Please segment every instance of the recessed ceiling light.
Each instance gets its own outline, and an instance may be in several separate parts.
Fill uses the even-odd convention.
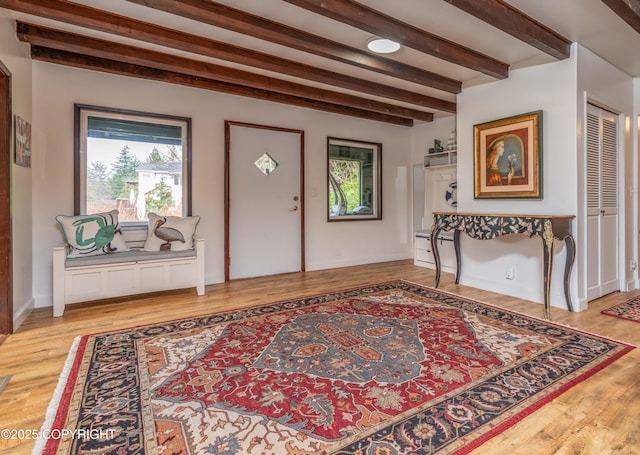
[[[368,49],[374,52],[386,54],[395,52],[400,49],[400,44],[394,41],[388,39],[375,37],[370,39],[367,43]]]

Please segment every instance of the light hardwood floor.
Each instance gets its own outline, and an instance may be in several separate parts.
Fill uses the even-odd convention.
[[[0,376],[11,375],[11,380],[0,397],[0,429],[39,429],[43,422],[46,410],[72,342],[76,336],[257,305],[270,302],[394,279],[404,279],[429,286],[433,284],[434,274],[431,270],[413,266],[412,260],[234,281],[222,284],[208,285],[204,296],[197,296],[194,291],[173,292],[141,299],[95,304],[79,304],[68,308],[62,318],[52,318],[51,309],[39,309],[33,312],[15,334],[8,337],[0,346]],[[582,382],[471,453],[475,455],[554,454],[596,455],[613,454],[640,454],[640,349],[635,349],[592,377]],[[552,318],[557,322],[637,345],[640,341],[640,324],[600,314],[602,310],[640,293],[615,293],[590,303],[588,310],[577,314],[552,307]],[[454,284],[453,275],[444,273],[440,288],[472,298],[493,303],[542,318],[542,305],[502,295]],[[0,440],[0,453],[23,454],[31,453],[34,440]]]

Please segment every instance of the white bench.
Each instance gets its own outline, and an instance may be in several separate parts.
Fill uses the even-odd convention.
[[[124,230],[123,234],[128,245],[132,247],[133,251],[80,258],[67,258],[67,244],[53,248],[53,317],[61,317],[67,304],[146,293],[195,287],[198,295],[204,295],[204,239],[194,236],[194,249],[185,251],[166,251],[148,252],[139,250],[140,238],[146,238],[146,229]]]

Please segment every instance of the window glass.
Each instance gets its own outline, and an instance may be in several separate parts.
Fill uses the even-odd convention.
[[[76,214],[84,214],[119,210],[119,221],[124,222],[146,221],[150,212],[162,215],[185,216],[190,214],[190,119],[177,117],[76,105]]]
[[[328,138],[328,209],[329,221],[337,220],[344,221],[348,220],[381,219],[380,196],[380,176],[381,144],[332,138]]]

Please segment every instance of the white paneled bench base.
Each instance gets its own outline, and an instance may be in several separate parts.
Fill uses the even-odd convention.
[[[183,251],[144,251],[137,249],[127,252],[77,258],[66,258],[67,246],[63,245],[53,248],[53,316],[58,317],[63,315],[66,304],[146,293],[195,287],[198,295],[204,295],[204,239],[195,237],[194,242],[194,249]]]

